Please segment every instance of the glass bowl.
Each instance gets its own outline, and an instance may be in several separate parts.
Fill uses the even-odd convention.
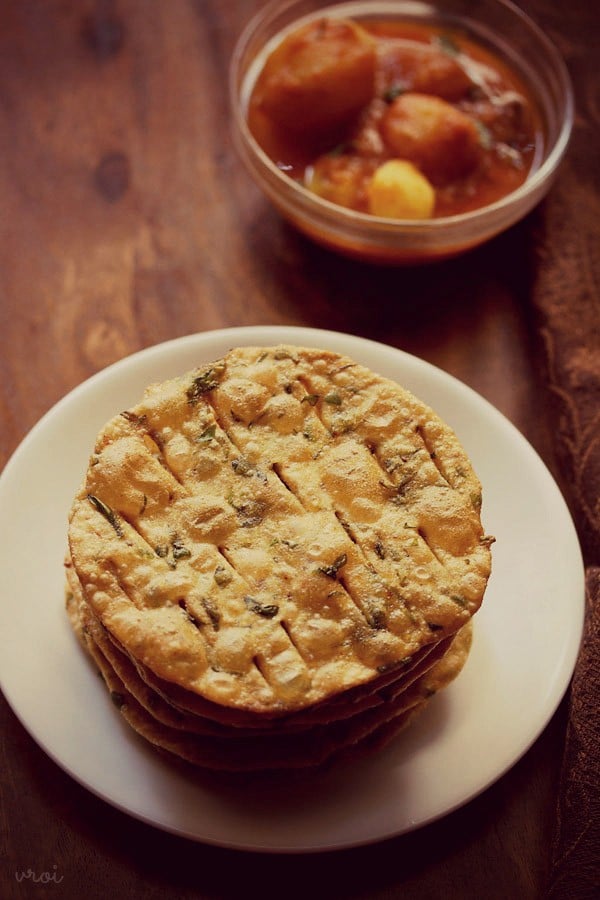
[[[233,122],[233,139],[238,153],[253,179],[286,220],[317,242],[342,253],[375,262],[416,263],[453,256],[481,244],[516,223],[538,203],[550,188],[568,144],[573,121],[573,95],[567,70],[557,50],[539,27],[518,8],[505,0],[439,0],[434,4],[404,0],[355,0],[351,2],[319,2],[315,0],[277,0],[264,6],[245,28],[236,45],[231,63],[229,83]],[[502,199],[480,209],[456,215],[420,220],[390,219],[357,212],[322,199],[299,182],[293,180],[272,161],[252,135],[246,118],[251,90],[269,49],[277,43],[279,33],[306,17],[326,15],[351,17],[359,23],[362,17],[391,17],[424,25],[456,29],[491,52],[517,74],[537,106],[544,142],[537,162],[522,185]]]

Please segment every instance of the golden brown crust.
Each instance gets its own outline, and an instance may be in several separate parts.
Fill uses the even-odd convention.
[[[380,698],[380,702],[339,721],[318,724],[285,726],[278,730],[227,728],[214,726],[199,717],[184,716],[168,706],[160,697],[140,688],[141,682],[133,669],[116,664],[110,641],[103,640],[102,627],[83,609],[84,641],[104,680],[115,705],[134,730],[156,747],[178,758],[202,767],[229,772],[256,772],[320,766],[334,758],[353,754],[359,746],[371,744],[381,746],[403,727],[415,713],[423,709],[434,692],[430,685],[444,686],[458,674],[464,663],[469,642],[463,639],[460,632],[450,642],[450,648],[436,663],[415,675],[402,691]]]
[[[456,633],[479,608],[490,569],[490,549],[480,523],[481,488],[468,459],[452,431],[408,392],[350,360],[330,352],[285,346],[236,349],[214,364],[148,390],[140,404],[110,421],[99,435],[86,478],[70,512],[69,547],[86,604],[127,656],[165,685],[219,707],[267,717],[288,715],[375,680],[424,648]]]

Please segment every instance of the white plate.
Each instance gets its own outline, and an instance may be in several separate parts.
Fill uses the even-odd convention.
[[[254,327],[207,332],[152,347],[107,368],[71,392],[38,423],[12,457],[0,480],[0,569],[4,586],[0,603],[0,683],[10,705],[33,738],[72,777],[115,807],[167,831],[218,845],[265,851],[312,851],[360,845],[413,830],[459,807],[499,778],[528,748],[550,720],[570,680],[581,637],[584,601],[583,567],[577,538],[568,510],[548,470],[520,433],[484,399],[445,373],[398,350],[355,337],[306,328]],[[484,525],[498,539],[493,549],[493,572],[483,607],[477,616],[473,651],[462,674],[445,693],[436,697],[421,718],[381,753],[315,776],[294,778],[272,790],[225,786],[208,778],[191,779],[162,760],[133,733],[107,699],[105,689],[72,636],[63,608],[63,553],[65,548],[67,511],[85,469],[97,430],[113,415],[138,400],[146,384],[176,375],[219,356],[235,345],[283,342],[324,347],[345,353],[409,388],[453,426],[471,457],[484,486]]]

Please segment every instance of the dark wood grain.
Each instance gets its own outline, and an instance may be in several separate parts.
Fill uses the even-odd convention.
[[[0,466],[4,465],[32,425],[66,392],[100,369],[134,351],[177,336],[219,327],[273,323],[330,328],[380,340],[431,361],[481,392],[525,434],[560,480],[553,450],[553,422],[545,407],[531,290],[538,273],[537,235],[548,226],[544,203],[516,228],[467,256],[429,267],[386,270],[343,259],[311,244],[278,218],[240,167],[229,138],[227,68],[235,38],[260,2],[249,0],[95,0],[0,0]],[[547,874],[566,715],[564,704],[523,760],[481,796],[452,815],[411,835],[359,850],[305,857],[247,855],[199,845],[157,831],[111,808],[76,784],[37,747],[1,697],[0,897],[209,898],[246,896],[371,898],[527,900],[542,896]],[[593,61],[599,38],[594,3],[533,0],[524,5],[557,41],[571,69],[580,101],[576,137],[595,114],[600,78]],[[583,194],[598,204],[597,175],[567,158],[555,189],[579,202]],[[17,881],[16,872],[56,872],[56,880],[46,885]]]

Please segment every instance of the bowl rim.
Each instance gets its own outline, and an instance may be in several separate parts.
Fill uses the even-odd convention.
[[[482,221],[499,218],[505,213],[531,198],[530,209],[537,202],[545,184],[550,182],[568,147],[574,122],[575,106],[573,87],[565,61],[555,44],[534,20],[511,0],[492,0],[498,7],[503,7],[520,21],[540,43],[547,59],[551,62],[564,107],[558,136],[538,168],[515,190],[488,205],[462,213],[421,220],[382,217],[344,207],[316,195],[303,185],[285,174],[268,155],[251,133],[242,103],[241,92],[243,82],[238,82],[237,76],[243,56],[251,38],[261,24],[276,12],[280,14],[297,4],[299,0],[270,0],[247,23],[237,39],[229,66],[229,99],[235,122],[246,151],[253,155],[269,175],[274,186],[278,183],[287,199],[286,206],[294,203],[304,210],[332,221],[339,227],[362,227],[376,232],[421,234],[457,227],[474,227]],[[347,0],[332,0],[326,6],[332,8],[347,5]],[[436,9],[434,3],[403,4]]]

